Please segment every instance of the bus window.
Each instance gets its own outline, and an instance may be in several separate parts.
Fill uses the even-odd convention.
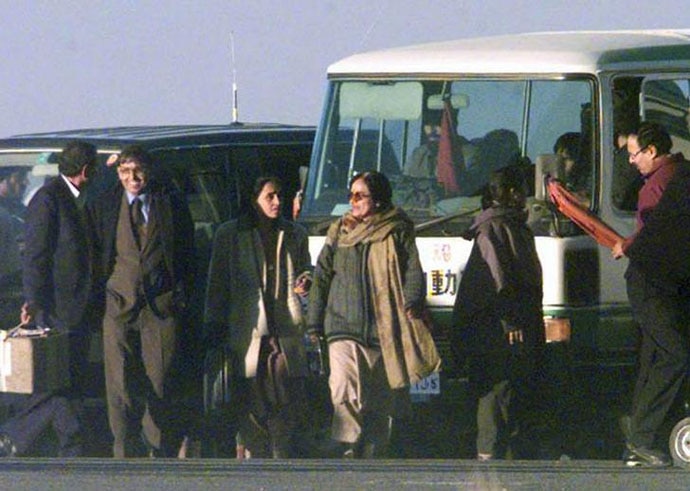
[[[672,139],[674,152],[682,152],[686,155],[690,155],[689,106],[690,78],[661,79],[646,78],[642,86],[642,112],[644,120],[659,123],[668,131]]]
[[[645,77],[620,77],[614,80],[613,102],[614,128],[614,156],[612,180],[612,202],[617,209],[631,212],[636,210],[638,192],[642,184],[642,179],[634,166],[630,165],[625,144],[627,136],[635,131],[642,120],[659,123],[667,129],[673,141],[672,151],[690,155],[689,101],[690,95],[690,77],[667,76],[661,77],[655,76]]]
[[[612,203],[615,208],[622,211],[632,212],[636,211],[638,191],[642,185],[642,179],[635,166],[630,164],[627,148],[627,139],[629,135],[636,131],[640,124],[640,96],[642,77],[616,77],[613,82],[613,91],[612,95],[613,105],[613,132],[611,144],[613,145],[613,156],[611,194]]]
[[[418,224],[449,215],[465,215],[458,220],[458,227],[466,225],[481,208],[483,194],[492,171],[511,165],[522,165],[532,194],[535,190],[535,162],[540,155],[558,153],[556,142],[564,133],[577,133],[578,140],[575,150],[561,152],[566,162],[564,179],[580,187],[584,202],[588,204],[594,190],[593,180],[596,158],[594,140],[595,117],[592,79],[583,77],[578,79],[525,79],[515,80],[493,79],[413,80],[379,82],[345,81],[333,83],[327,119],[318,144],[319,156],[316,172],[303,211],[306,215],[326,217],[339,215],[348,210],[347,192],[349,180],[358,172],[373,169],[385,172],[393,185],[393,202],[404,209]],[[439,148],[449,149],[439,156]]]

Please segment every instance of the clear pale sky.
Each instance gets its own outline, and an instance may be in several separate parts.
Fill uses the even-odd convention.
[[[690,9],[684,0],[627,1],[617,0],[417,0],[139,0],[0,0],[0,136],[29,132],[104,126],[190,123],[230,123],[233,70],[231,41],[234,37],[234,71],[239,91],[239,117],[240,121],[317,124],[325,86],[327,65],[354,52],[425,42],[486,35],[548,30],[690,28]]]

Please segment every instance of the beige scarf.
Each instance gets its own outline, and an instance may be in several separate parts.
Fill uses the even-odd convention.
[[[368,260],[369,278],[380,345],[389,384],[392,389],[404,388],[440,369],[441,361],[428,326],[422,319],[408,319],[405,313],[405,301],[403,293],[402,275],[392,233],[401,222],[410,220],[400,208],[394,208],[376,215],[365,221],[358,221],[349,214],[345,215],[338,226],[331,229],[339,234],[337,238],[331,237],[331,242],[343,247],[352,246],[360,242],[371,244]]]

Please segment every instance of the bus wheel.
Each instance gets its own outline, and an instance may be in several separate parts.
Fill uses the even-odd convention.
[[[690,417],[686,417],[677,423],[672,430],[669,440],[670,453],[674,463],[674,465],[687,468],[690,468]]]

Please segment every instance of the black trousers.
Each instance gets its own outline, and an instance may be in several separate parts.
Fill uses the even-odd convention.
[[[631,264],[626,273],[627,290],[634,317],[641,329],[641,342],[639,371],[632,403],[630,443],[639,446],[652,447],[661,427],[683,384],[688,367],[688,340],[686,324],[690,302],[683,294],[652,283],[637,269]]]
[[[57,437],[59,446],[59,457],[74,457],[82,455],[81,425],[76,411],[71,401],[64,396],[47,393],[29,395],[13,394],[1,394],[0,401],[10,406],[12,416],[0,426],[0,432],[10,437],[17,450],[17,454],[21,456],[27,453],[36,441],[47,429],[52,427]]]

